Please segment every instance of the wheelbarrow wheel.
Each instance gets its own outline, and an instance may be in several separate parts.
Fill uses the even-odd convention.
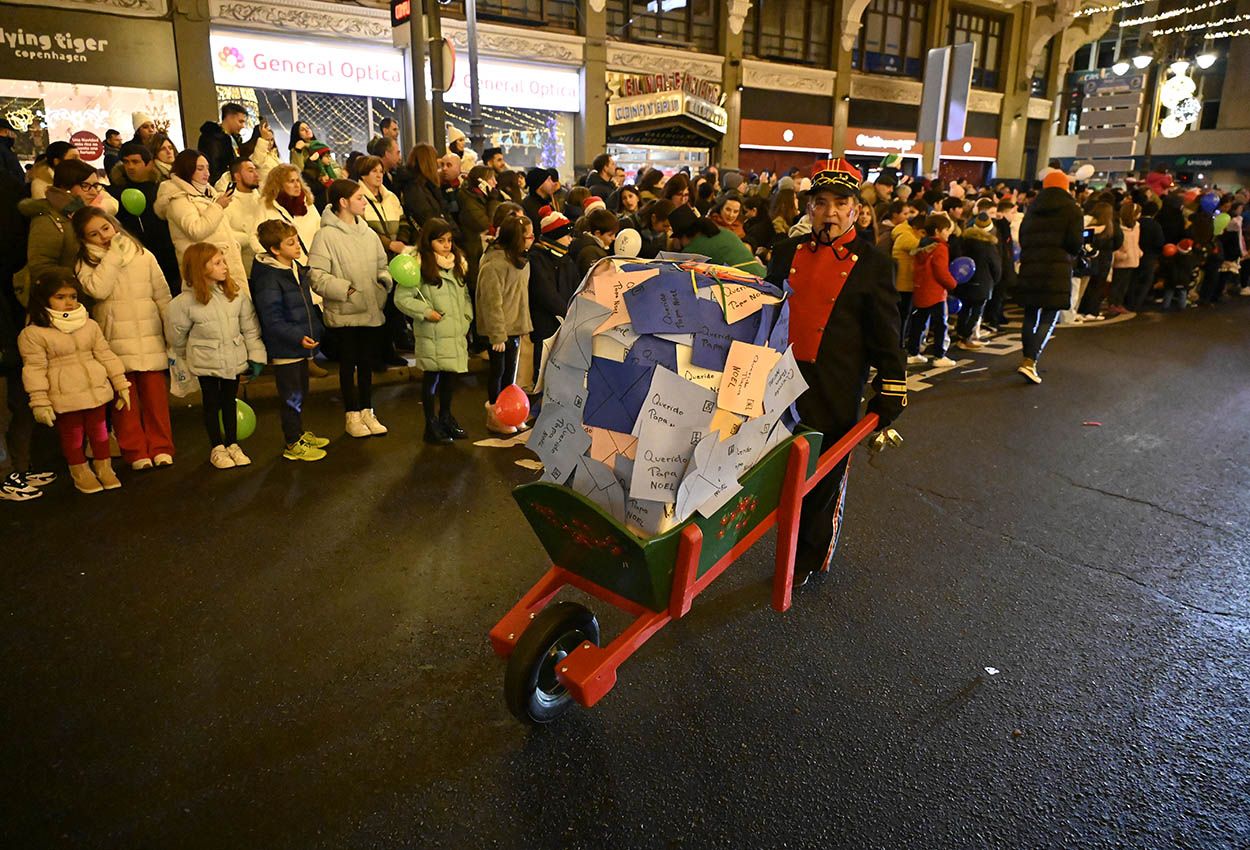
[[[598,645],[600,637],[599,623],[591,611],[580,604],[563,601],[549,605],[536,615],[519,639],[509,659],[504,681],[505,699],[510,712],[520,721],[530,724],[545,724],[556,720],[573,706],[574,700],[556,677],[559,663],[582,643],[589,642]]]

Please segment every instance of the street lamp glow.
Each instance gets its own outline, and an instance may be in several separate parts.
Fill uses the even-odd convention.
[[[1169,67],[1172,73],[1179,75],[1184,73],[1189,67],[1190,63],[1186,60],[1182,59],[1171,63]]]
[[[1217,61],[1218,57],[1215,53],[1204,53],[1197,56],[1195,61],[1199,68],[1204,69],[1208,69]]]
[[[1122,60],[1112,65],[1111,70],[1118,76],[1122,76],[1130,70],[1130,62]]]
[[[1144,69],[1152,63],[1153,59],[1152,55],[1143,54],[1133,57],[1132,62],[1133,66],[1139,70]]]

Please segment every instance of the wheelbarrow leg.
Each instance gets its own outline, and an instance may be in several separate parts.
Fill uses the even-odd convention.
[[[498,656],[506,658],[510,656],[521,634],[529,624],[535,612],[543,608],[558,591],[567,583],[562,570],[553,566],[508,613],[496,625],[488,634],[494,651]]]
[[[777,529],[776,562],[773,586],[772,607],[779,612],[786,612],[791,606],[799,522],[811,446],[806,439],[799,439],[792,443],[776,516]]]

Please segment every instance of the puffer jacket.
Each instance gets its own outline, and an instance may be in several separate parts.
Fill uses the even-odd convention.
[[[310,248],[310,282],[313,290],[324,299],[323,307],[326,325],[330,327],[378,327],[384,323],[383,311],[392,282],[387,266],[386,254],[374,231],[359,217],[351,223],[345,222],[327,208],[322,217],[322,224]]]
[[[208,304],[201,304],[190,289],[186,289],[171,302],[167,316],[167,340],[176,357],[183,358],[192,375],[233,379],[248,369],[248,360],[264,364],[268,358],[261,339],[259,322],[251,299],[240,294],[230,301],[219,287],[214,286]]]
[[[414,244],[415,239],[399,198],[383,185],[380,198],[374,195],[362,181],[361,186],[367,201],[363,217],[366,224],[375,231],[389,258],[395,254],[388,247],[392,241],[398,241],[408,245]]]
[[[961,299],[971,302],[979,302],[988,301],[1002,277],[1002,265],[997,236],[990,230],[973,225],[963,232],[963,242],[964,256],[974,261],[976,268],[972,278],[967,283],[957,286],[955,293]]]
[[[893,244],[891,253],[896,265],[895,287],[898,292],[912,292],[914,288],[914,259],[911,253],[918,248],[923,231],[913,228],[909,222],[903,222],[895,227],[893,231]]]
[[[27,326],[18,337],[18,345],[23,364],[22,379],[32,408],[51,406],[57,414],[94,409],[114,399],[114,391],[129,387],[123,363],[111,350],[99,325],[89,318],[82,327],[69,334],[54,327]]]
[[[400,311],[413,318],[415,364],[425,372],[440,371],[463,373],[468,371],[467,335],[472,323],[473,311],[470,297],[466,283],[457,279],[452,269],[440,269],[440,285],[434,285],[423,278],[418,287],[400,287],[396,289],[394,303]],[[443,316],[439,321],[428,321],[426,315],[431,308]]]
[[[91,315],[101,327],[111,348],[121,359],[127,372],[164,371],[167,367],[164,321],[171,299],[168,284],[153,253],[143,248],[126,234],[118,234],[96,267],[79,261],[75,270],[84,291],[95,300]]]
[[[45,199],[25,199],[18,204],[19,212],[31,221],[26,250],[27,265],[15,274],[13,280],[14,292],[20,303],[26,307],[31,284],[46,270],[60,268],[72,273],[79,247],[69,216],[83,204],[80,200],[65,190],[52,188]]]
[[[310,201],[303,215],[295,216],[279,204],[262,202],[258,207],[258,213],[250,234],[252,253],[258,257],[267,252],[259,241],[258,230],[261,223],[271,220],[280,220],[295,227],[300,240],[303,253],[300,258],[301,264],[308,265],[308,253],[321,226],[321,216]]]
[[[168,223],[155,214],[154,205],[159,187],[156,177],[149,181],[134,183],[127,178],[123,167],[119,164],[113,170],[114,175],[120,170],[120,178],[114,177],[108,191],[119,201],[125,189],[133,188],[142,193],[145,199],[144,209],[137,217],[123,208],[119,210],[117,217],[122,226],[154,254],[164,274],[172,296],[181,291],[181,275],[177,255],[170,236]]]
[[[1120,247],[1113,255],[1113,268],[1138,268],[1143,254],[1140,244],[1141,226],[1136,224],[1131,227],[1122,227],[1123,241]]]
[[[483,255],[476,287],[476,308],[478,332],[489,339],[492,345],[503,343],[510,337],[528,334],[533,329],[528,300],[530,264],[518,269],[508,258],[504,250],[492,247]]]
[[[247,276],[238,243],[230,228],[223,208],[216,202],[217,192],[209,186],[202,191],[175,175],[160,184],[154,206],[155,212],[169,223],[170,234],[180,263],[188,247],[199,242],[209,243],[220,249],[226,260],[231,277],[247,296]]]
[[[268,253],[257,257],[253,267],[251,282],[254,303],[260,323],[262,339],[270,359],[307,359],[316,350],[303,348],[302,341],[305,336],[320,342],[323,338],[324,330],[318,311],[314,309],[307,268],[296,264],[291,267],[283,266]]]
[[[529,252],[529,300],[532,327],[531,340],[538,344],[555,334],[582,279],[576,270],[575,260],[567,258],[568,248],[555,243],[539,240],[534,243]]]
[[[1027,210],[1019,230],[1021,251],[1015,298],[1022,306],[1069,310],[1071,304],[1072,261],[1082,250],[1083,213],[1070,194],[1058,187],[1047,187],[1040,191]]]
[[[932,239],[928,244],[920,247],[914,252],[914,283],[913,306],[917,308],[926,308],[945,300],[948,293],[953,292],[957,285],[949,270],[950,261],[947,243]]]

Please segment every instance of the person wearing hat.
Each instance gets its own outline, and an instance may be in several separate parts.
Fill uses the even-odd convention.
[[[860,402],[869,368],[876,368],[873,397],[867,411],[878,414],[882,430],[901,414],[907,402],[905,366],[900,343],[900,322],[891,260],[857,235],[855,225],[863,176],[852,164],[841,158],[815,165],[806,209],[813,228],[809,234],[781,240],[774,245],[768,279],[779,286],[788,280],[791,289],[790,340],[800,371],[810,388],[796,401],[801,423],[825,433],[832,442],[847,432],[860,419]],[[830,562],[836,548],[845,499],[847,463],[845,459],[806,495],[802,505],[795,568],[796,587]]]
[[[154,119],[147,112],[137,111],[132,113],[132,125],[134,134],[131,141],[147,146],[158,132]]]
[[[974,339],[974,332],[983,315],[985,306],[1002,277],[1002,261],[994,220],[988,212],[983,211],[977,214],[968,228],[963,231],[963,255],[975,262],[975,270],[970,280],[956,287],[955,294],[962,303],[962,308],[957,317],[955,331],[956,347],[968,351],[977,351],[985,346]]]
[[[533,328],[530,335],[533,346],[533,375],[536,382],[540,370],[543,342],[555,334],[581,281],[574,262],[565,262],[573,236],[573,225],[563,213],[548,206],[541,208],[541,222],[537,237],[529,251],[529,308]]]
[[[1065,172],[1054,170],[1043,178],[1043,187],[1028,208],[1019,229],[1020,263],[1015,293],[1016,300],[1026,309],[1022,328],[1023,358],[1017,371],[1033,384],[1041,383],[1036,364],[1052,335],[1061,311],[1071,306],[1073,261],[1082,251],[1083,213],[1069,192],[1069,180]]]
[[[18,158],[14,152],[14,147],[16,139],[16,129],[6,118],[0,117],[0,169],[9,174],[21,184],[25,182],[25,173]]]
[[[552,200],[559,185],[559,173],[553,168],[533,167],[526,172],[525,179],[527,194],[521,205],[533,223],[536,233],[541,228],[541,208],[552,205]]]
[[[447,127],[447,136],[448,142],[447,153],[456,155],[461,161],[461,170],[467,173],[479,162],[476,154],[468,145],[468,141],[464,133],[450,124]]]

